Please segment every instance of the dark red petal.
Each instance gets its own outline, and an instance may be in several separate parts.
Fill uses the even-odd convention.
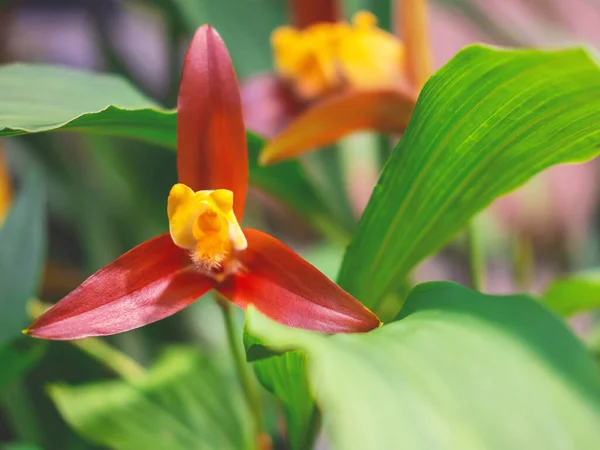
[[[228,189],[234,192],[234,210],[238,220],[242,219],[248,185],[248,162],[246,138],[241,105],[240,93],[230,57],[224,43],[216,31],[208,25],[204,25],[195,33],[185,58],[178,100],[177,147],[177,167],[180,182],[190,186],[194,191],[203,190]]]
[[[340,20],[340,6],[338,0],[289,0],[290,15],[292,20],[293,25],[299,28],[304,28],[315,23],[324,22],[335,22]]]
[[[403,90],[388,89],[386,90],[354,91],[336,94],[310,107],[273,138],[262,151],[260,157],[261,164],[270,164],[292,158],[302,153],[334,142],[340,138],[355,131],[367,129],[383,132],[403,132],[408,123],[416,102],[416,95]]]
[[[275,321],[289,326],[328,333],[353,332],[364,332],[376,328],[381,324],[378,318],[357,300],[338,286],[319,271],[274,237],[253,229],[243,229],[249,244],[248,248],[240,254],[239,259],[245,269],[230,277],[216,288],[232,302],[244,309],[250,304]]]
[[[213,287],[213,281],[195,270],[186,251],[179,248],[174,245],[169,234],[163,234],[136,247],[91,276],[72,292],[43,314],[26,330],[26,334],[39,338],[62,340],[68,340],[94,336],[110,335],[123,332],[146,325],[172,315],[191,303]]]
[[[303,106],[286,83],[274,74],[266,73],[249,78],[242,83],[241,90],[242,104],[246,127],[264,137],[272,137],[302,111]]]

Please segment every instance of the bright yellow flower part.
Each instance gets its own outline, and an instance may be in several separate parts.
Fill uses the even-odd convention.
[[[402,80],[404,52],[402,43],[391,34],[377,27],[377,18],[369,12],[363,11],[354,14],[351,24],[345,22],[316,24],[301,30],[286,26],[278,28],[274,31],[271,38],[276,68],[280,75],[291,82],[298,95],[306,100],[311,100],[347,85],[359,89],[381,88],[395,85]]]
[[[233,211],[233,193],[227,189],[209,190],[195,192],[185,184],[178,183],[171,189],[168,200],[168,213],[171,237],[178,247],[189,250],[194,261],[202,268],[208,270],[220,268],[233,251],[240,251],[246,249],[247,242]]]

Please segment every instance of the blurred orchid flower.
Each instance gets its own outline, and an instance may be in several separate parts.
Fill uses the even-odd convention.
[[[2,225],[10,207],[12,199],[12,190],[10,177],[3,150],[1,141],[0,144],[0,226]]]
[[[405,129],[415,104],[418,91],[407,78],[405,72],[405,48],[397,37],[377,27],[377,18],[369,12],[361,11],[354,15],[351,22],[337,20],[335,1],[325,0],[305,0],[292,2],[292,13],[296,26],[282,26],[273,31],[271,39],[276,72],[251,78],[242,87],[242,100],[248,127],[272,139],[260,154],[260,162],[265,165],[294,157],[310,149],[332,143],[346,135],[359,130],[371,129],[382,132],[401,132]]]
[[[360,303],[278,240],[258,230],[241,228],[239,224],[243,216],[248,183],[248,157],[239,90],[228,52],[217,32],[209,26],[201,26],[195,34],[185,59],[178,101],[177,162],[179,181],[171,190],[168,200],[169,231],[138,246],[97,272],[35,321],[25,332],[33,337],[63,340],[120,333],[157,321],[178,312],[211,289],[215,289],[240,308],[252,305],[272,319],[286,325],[329,333],[367,331],[380,325],[378,318]]]

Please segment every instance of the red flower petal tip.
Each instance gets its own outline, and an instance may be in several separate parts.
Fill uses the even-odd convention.
[[[253,229],[243,229],[248,242],[248,247],[238,258],[245,269],[231,276],[217,287],[222,294],[238,306],[244,309],[252,305],[263,314],[275,321],[288,326],[326,333],[340,333],[365,332],[379,327],[381,323],[376,315],[288,247],[270,235]]]
[[[72,292],[44,313],[28,328],[23,333],[36,338],[59,340],[71,340],[94,336],[112,335],[143,326],[170,316],[196,300],[213,286],[214,281],[193,269],[187,252],[175,246],[168,234],[163,234],[136,247],[91,276]]]

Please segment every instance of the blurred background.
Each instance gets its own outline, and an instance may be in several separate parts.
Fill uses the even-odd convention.
[[[175,107],[183,54],[195,29],[208,22],[218,30],[229,48],[239,80],[273,69],[269,36],[274,28],[289,22],[288,4],[283,0],[0,0],[0,63],[26,62],[47,63],[119,74],[165,107]],[[0,140],[7,162],[10,185],[18,188],[21,175],[32,165],[42,165],[46,174],[49,222],[49,244],[44,280],[38,296],[48,304],[58,300],[96,270],[144,240],[166,230],[166,195],[176,180],[174,153],[148,144],[100,136],[54,133]],[[600,266],[597,164],[593,162],[582,165],[556,167],[539,176],[522,189],[498,201],[480,217],[488,264],[486,290],[492,293],[523,291],[541,292],[554,276]],[[514,47],[555,47],[578,43],[600,48],[600,0],[431,0],[430,5],[430,29],[435,65],[438,69],[462,47],[475,42]],[[0,391],[0,448],[85,449],[98,448],[77,435],[65,422],[47,394],[47,385],[58,382],[74,384],[111,378],[113,373],[80,348],[62,342],[47,342],[39,352],[36,346],[29,371]],[[186,343],[228,367],[225,355],[222,319],[212,301],[207,299],[168,319],[108,340],[143,366],[149,364],[168,345]],[[263,228],[286,240],[331,277],[335,277],[343,251],[344,239],[330,240],[262,191],[252,190],[246,224]],[[335,147],[303,157],[301,162],[346,228],[350,231],[373,187],[368,175],[356,170],[361,164],[348,165]],[[468,283],[467,259],[462,235],[418,269],[414,280],[448,279]],[[344,5],[346,15],[365,8],[377,14],[381,27],[393,29],[392,0],[345,0]],[[275,436],[282,420],[274,405],[269,407],[269,424]],[[25,338],[14,345],[20,351],[28,351],[39,344]],[[582,333],[593,319],[587,316],[574,323]],[[275,448],[285,446],[275,438]],[[359,153],[355,158],[370,158]]]

